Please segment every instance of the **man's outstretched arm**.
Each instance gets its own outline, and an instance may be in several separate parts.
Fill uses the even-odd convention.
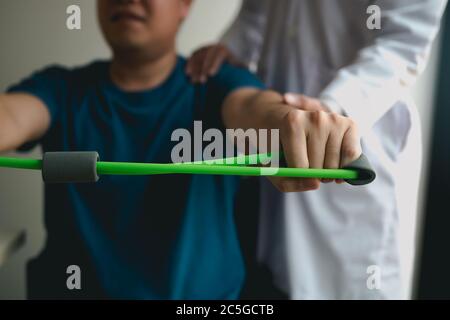
[[[286,104],[282,95],[272,91],[262,91],[255,89],[239,89],[228,96],[222,107],[222,115],[226,127],[233,129],[279,129],[281,145],[283,149],[288,166],[295,168],[323,168],[334,169],[342,167],[357,159],[361,154],[360,138],[356,124],[351,119],[337,114],[320,111],[304,111]],[[271,178],[272,183],[282,192],[295,192],[319,189],[320,181],[315,179]]]
[[[27,142],[36,140],[43,136],[50,126],[50,114],[47,107],[40,99],[28,94],[15,93],[13,94],[0,94],[0,152],[14,150]]]

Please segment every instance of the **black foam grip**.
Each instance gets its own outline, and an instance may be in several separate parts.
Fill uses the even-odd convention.
[[[352,180],[344,180],[349,184],[357,186],[370,184],[372,182],[376,179],[376,173],[373,169],[369,161],[363,153],[359,158],[343,168],[344,169],[349,169],[358,171],[358,179]]]
[[[97,163],[99,160],[99,156],[97,152],[48,152],[43,155],[42,172],[43,179],[45,183],[94,183],[98,181],[99,177],[97,173]]]

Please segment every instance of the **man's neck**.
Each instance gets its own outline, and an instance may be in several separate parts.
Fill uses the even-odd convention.
[[[175,51],[174,51],[157,58],[151,59],[145,59],[134,57],[131,55],[119,55],[115,54],[111,65],[110,72],[111,78],[114,83],[124,91],[139,91],[151,89],[163,83],[169,76],[176,64],[177,58]]]

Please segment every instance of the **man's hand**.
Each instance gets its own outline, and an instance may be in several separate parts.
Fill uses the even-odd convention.
[[[209,77],[216,75],[222,65],[226,62],[236,66],[243,66],[228,48],[220,43],[203,47],[194,52],[187,62],[186,71],[187,75],[191,77],[191,80],[195,83],[205,83]]]
[[[315,111],[291,110],[283,119],[280,126],[280,138],[283,148],[288,166],[296,168],[317,168],[336,169],[345,166],[358,158],[361,154],[361,149],[358,132],[356,125],[351,119],[332,113],[328,113],[324,111]],[[319,188],[321,182],[317,179],[281,179],[276,177],[271,179],[277,188],[284,192],[289,192],[309,190],[314,190]],[[326,180],[322,182],[330,182],[330,180]]]
[[[329,111],[326,106],[323,105],[319,99],[314,98],[304,95],[292,93],[287,93],[283,95],[284,102],[289,105],[305,111],[322,111],[327,112]],[[330,179],[321,179],[322,183],[329,183],[334,181]],[[334,180],[336,183],[341,184],[345,181],[337,179],[339,180]]]
[[[257,129],[279,129],[281,143],[288,166],[294,168],[318,168],[335,169],[343,167],[360,157],[361,151],[360,139],[357,126],[351,119],[337,114],[319,110],[307,111],[286,104],[285,99],[279,93],[268,91],[263,92],[252,89],[241,89],[230,95],[223,106],[223,115],[225,123],[228,128]],[[319,179],[306,179],[271,177],[271,181],[281,192],[298,192],[318,189],[320,185]]]

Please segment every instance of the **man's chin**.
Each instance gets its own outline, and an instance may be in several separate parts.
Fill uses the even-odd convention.
[[[119,39],[121,40],[111,41],[110,44],[111,48],[112,47],[113,51],[128,52],[132,53],[133,52],[138,52],[144,50],[149,46],[144,43],[145,42],[128,39]]]

